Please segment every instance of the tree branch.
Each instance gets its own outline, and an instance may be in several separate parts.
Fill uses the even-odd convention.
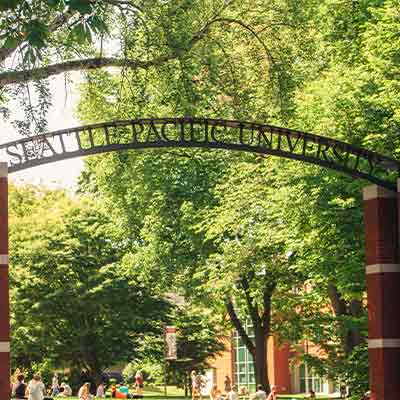
[[[254,327],[255,328],[261,325],[261,321],[260,319],[259,312],[257,304],[253,304],[253,300],[250,295],[250,288],[248,280],[244,277],[242,277],[241,280],[241,284],[245,294],[246,301],[250,316],[252,320]]]
[[[137,69],[139,68],[146,69],[153,66],[158,66],[166,62],[178,57],[178,51],[165,56],[158,57],[152,60],[145,61],[139,60],[115,58],[110,58],[100,57],[68,61],[28,70],[14,71],[8,71],[0,73],[0,88],[8,85],[36,79],[42,79],[65,72],[86,70],[93,69],[100,69],[106,67],[115,67]],[[194,35],[191,41],[192,46],[203,38],[207,34],[209,24]],[[0,49],[0,63],[1,61],[1,53],[2,49]],[[56,21],[53,23],[59,23],[62,21]],[[11,49],[11,53],[16,49]]]
[[[256,349],[254,344],[247,334],[247,333],[244,328],[235,311],[234,306],[232,300],[227,300],[226,303],[226,308],[230,318],[231,322],[236,330],[243,341],[245,345],[248,350],[253,356],[255,359],[255,353]]]
[[[264,332],[264,334],[269,334],[270,332],[271,318],[271,303],[272,291],[266,290],[263,294],[263,309],[264,307],[263,314],[263,318],[262,325]]]
[[[145,69],[154,66],[158,66],[177,57],[177,55],[172,55],[159,57],[148,61],[144,61],[131,59],[105,58],[101,57],[70,61],[49,65],[45,67],[37,68],[24,71],[7,71],[0,74],[0,88],[8,85],[36,79],[42,79],[65,72],[76,71],[80,71],[94,69],[100,69],[106,67],[118,67],[122,68],[126,67],[132,69]]]
[[[351,300],[349,304],[343,299],[336,286],[332,284],[328,284],[327,290],[335,316],[339,318],[342,317],[360,317],[362,314],[362,302],[358,300]],[[342,339],[342,343],[346,354],[350,354],[354,347],[362,343],[365,339],[360,331],[359,327],[347,327],[342,321],[343,330],[344,328],[345,333]]]
[[[101,57],[78,60],[74,60],[26,70],[16,71],[7,71],[0,73],[0,88],[12,84],[29,81],[35,79],[42,79],[65,72],[95,69],[100,69],[106,67],[114,67],[136,69],[140,68],[145,69],[154,66],[158,66],[162,64],[178,57],[178,51],[168,55],[155,58],[155,59],[146,61],[131,59],[110,58]],[[202,39],[209,31],[213,24],[220,23],[236,24],[249,31],[262,45],[266,53],[271,64],[273,64],[274,60],[270,51],[256,31],[242,21],[230,18],[225,18],[219,17],[211,20],[199,31],[193,35],[191,42],[191,46]],[[64,25],[74,14],[67,12],[59,17],[50,24],[51,29],[55,30]],[[23,42],[21,39],[21,43],[15,49],[0,49],[0,63],[13,53]],[[117,0],[109,0],[110,4],[114,2],[121,2]]]
[[[328,292],[328,296],[330,300],[334,313],[334,315],[338,317],[339,316],[347,315],[347,310],[346,303],[342,298],[339,292],[336,287],[332,284],[328,284],[327,290]]]
[[[199,36],[203,36],[208,33],[212,25],[218,23],[235,24],[240,26],[251,33],[263,47],[266,54],[271,65],[275,63],[275,62],[271,52],[259,35],[254,29],[242,21],[237,19],[218,17],[220,18],[215,18],[207,23],[195,36],[195,37]]]

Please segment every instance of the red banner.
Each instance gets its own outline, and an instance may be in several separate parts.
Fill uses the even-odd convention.
[[[177,359],[177,355],[176,334],[176,327],[172,326],[166,326],[165,329],[165,359],[170,360],[175,360]]]

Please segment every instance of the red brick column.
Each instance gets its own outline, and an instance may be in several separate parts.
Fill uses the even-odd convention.
[[[10,324],[9,301],[8,263],[8,176],[7,163],[0,162],[0,400],[9,399],[10,387]]]
[[[400,400],[400,281],[399,242],[397,194],[375,185],[364,188],[364,213],[366,252],[366,264],[368,307],[368,318],[369,338],[368,342],[370,369],[370,383],[372,399],[377,400]]]

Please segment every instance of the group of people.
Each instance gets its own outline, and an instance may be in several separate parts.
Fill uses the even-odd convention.
[[[235,385],[229,388],[225,387],[225,391],[223,394],[217,387],[217,385],[214,385],[210,393],[210,400],[239,400],[239,395],[237,386]],[[259,385],[256,392],[250,396],[250,400],[277,400],[277,391],[275,386],[271,386],[271,391],[268,396],[264,390],[263,390],[261,385]]]
[[[82,384],[78,392],[78,396],[79,400],[91,400],[95,398],[105,398],[105,386],[102,381],[97,387],[96,396],[92,395],[90,390],[92,385],[88,382],[87,383]],[[52,397],[68,397],[72,396],[72,389],[67,383],[63,382],[59,385],[59,378],[57,373],[55,373],[52,379],[52,383],[51,390]]]
[[[219,390],[217,385],[213,385],[213,386],[210,392],[210,400],[239,400],[238,386],[234,385],[232,386],[231,380],[229,376],[225,376],[224,383],[224,391]],[[201,374],[196,373],[196,371],[191,371],[192,391],[192,400],[202,400],[202,389],[205,385],[205,382]],[[267,393],[263,390],[261,385],[258,385],[255,393],[250,396],[250,400],[277,400],[277,387],[273,385],[270,392],[267,397]]]
[[[25,376],[22,374],[18,374],[16,378],[16,383],[13,383],[11,387],[11,397],[17,399],[40,400],[45,399],[46,393],[46,388],[39,374],[34,374],[32,379],[27,385],[25,382]],[[58,376],[56,373],[52,379],[51,389],[50,393],[52,397],[68,397],[72,396],[72,388],[65,382],[59,383]],[[78,395],[79,400],[93,400],[95,397],[90,394],[90,383],[84,383],[79,390]],[[97,389],[96,398],[104,398],[105,396],[105,388],[102,382]]]
[[[51,394],[53,396],[63,397],[67,397],[72,396],[72,390],[70,386],[65,382],[62,382],[60,386],[59,382],[59,378],[57,373],[55,373],[52,379]]]
[[[258,385],[257,387],[257,391],[252,395],[250,397],[251,400],[277,400],[277,387],[274,385],[271,386],[271,390],[269,394],[267,396],[267,393],[263,390],[262,385]]]
[[[111,388],[111,397],[114,398],[130,399],[133,398],[142,398],[143,394],[144,382],[142,373],[139,370],[135,375],[135,385],[134,389],[135,389],[134,393],[130,393],[129,390],[128,386],[120,385],[113,385]]]
[[[16,377],[16,382],[11,385],[11,397],[17,399],[40,400],[44,400],[46,395],[46,388],[39,374],[34,374],[32,379],[27,385],[25,382],[25,376],[19,373]],[[138,371],[135,376],[135,394],[129,393],[129,387],[113,385],[111,388],[111,396],[118,398],[133,398],[142,397],[143,393],[143,377],[140,371]],[[78,396],[79,400],[91,400],[105,398],[106,396],[106,388],[104,382],[101,382],[97,387],[95,396],[91,392],[91,385],[89,382],[82,384],[78,392]],[[68,397],[72,396],[72,388],[65,382],[59,383],[59,379],[58,374],[54,374],[51,385],[51,389],[49,392],[52,398],[57,397]]]
[[[96,392],[96,396],[92,395],[90,391],[91,385],[89,382],[83,384],[80,388],[78,392],[78,396],[79,400],[91,400],[99,398],[105,398],[105,386],[103,382],[100,383],[97,387]]]
[[[39,374],[35,374],[32,379],[27,385],[25,382],[25,376],[22,374],[18,374],[16,383],[12,384],[11,389],[11,394],[13,398],[19,399],[23,399],[28,398],[28,400],[43,400],[45,395],[46,391],[45,385],[43,383]]]

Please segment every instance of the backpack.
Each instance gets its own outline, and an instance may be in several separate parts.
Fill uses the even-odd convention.
[[[24,398],[26,389],[26,385],[24,383],[20,383],[20,385],[16,388],[15,393],[16,398]]]

